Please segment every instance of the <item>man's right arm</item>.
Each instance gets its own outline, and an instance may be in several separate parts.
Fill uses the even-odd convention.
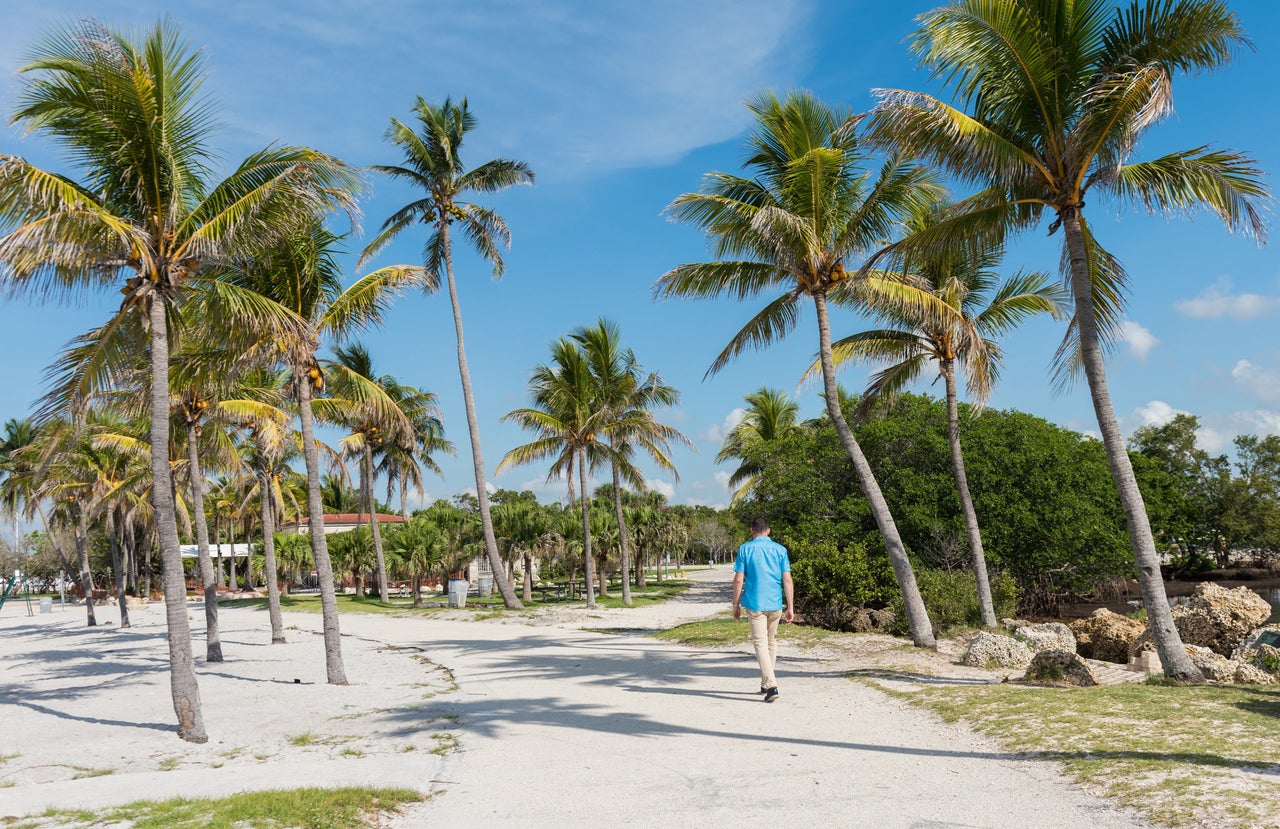
[[[736,572],[733,581],[733,605],[732,610],[734,620],[740,619],[741,615],[741,597],[744,585],[744,574],[741,572]]]

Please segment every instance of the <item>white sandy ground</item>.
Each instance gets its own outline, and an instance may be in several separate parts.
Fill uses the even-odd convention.
[[[740,826],[766,823],[924,829],[967,827],[1111,828],[1149,825],[1064,780],[1052,764],[1026,759],[843,676],[854,664],[782,645],[779,702],[761,703],[754,657],[745,648],[698,650],[637,636],[591,632],[585,628],[658,628],[727,609],[728,567],[690,574],[697,582],[684,599],[635,610],[558,609],[478,621],[460,611],[429,619],[353,614],[341,617],[349,687],[325,685],[319,614],[286,614],[290,644],[270,647],[264,611],[223,608],[220,614],[227,662],[197,665],[209,744],[194,747],[177,740],[169,698],[162,608],[132,609],[133,629],[85,628],[82,607],[28,618],[21,602],[0,611],[0,757],[18,754],[0,763],[0,817],[31,814],[51,805],[91,809],[136,800],[316,785],[411,786],[433,796],[380,823],[390,827]],[[947,681],[992,681],[969,672]],[[199,605],[191,606],[193,628],[203,623]],[[457,750],[429,753],[456,738]],[[115,608],[102,608],[98,618],[117,619]],[[309,746],[289,738],[310,734]]]

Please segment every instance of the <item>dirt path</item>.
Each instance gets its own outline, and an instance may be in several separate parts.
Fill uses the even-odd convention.
[[[288,614],[289,646],[266,646],[265,612],[227,607],[221,616],[228,661],[198,667],[210,743],[196,748],[177,741],[170,722],[162,610],[139,611],[131,631],[85,630],[78,616],[0,619],[0,710],[15,739],[0,769],[0,815],[32,814],[50,804],[93,809],[114,802],[341,782],[416,786],[433,797],[382,823],[392,827],[667,825],[711,827],[775,823],[925,829],[948,827],[1120,829],[1147,825],[1064,781],[1052,764],[1022,758],[845,676],[879,648],[883,657],[948,663],[883,637],[858,637],[862,652],[801,651],[784,643],[779,659],[780,701],[766,706],[756,693],[757,669],[748,648],[693,649],[645,637],[583,630],[661,628],[728,609],[730,570],[724,567],[689,574],[695,583],[683,597],[653,607],[589,611],[579,606],[475,620],[348,614],[342,620],[350,687],[324,686],[319,614]],[[990,675],[951,667],[926,682],[990,682]]]

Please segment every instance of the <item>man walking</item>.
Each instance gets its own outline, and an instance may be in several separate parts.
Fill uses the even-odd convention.
[[[769,539],[770,529],[765,517],[756,517],[751,526],[753,538],[740,546],[734,563],[733,600],[733,619],[740,619],[743,607],[747,610],[752,639],[760,669],[761,690],[765,702],[774,702],[779,695],[774,669],[776,658],[776,638],[779,621],[785,619],[789,624],[794,618],[794,591],[787,548]]]

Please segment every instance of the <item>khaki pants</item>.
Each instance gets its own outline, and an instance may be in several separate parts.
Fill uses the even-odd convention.
[[[747,609],[747,613],[752,639],[760,669],[760,677],[761,687],[768,689],[777,686],[774,668],[776,660],[776,639],[778,627],[782,616],[782,611],[755,611]]]

